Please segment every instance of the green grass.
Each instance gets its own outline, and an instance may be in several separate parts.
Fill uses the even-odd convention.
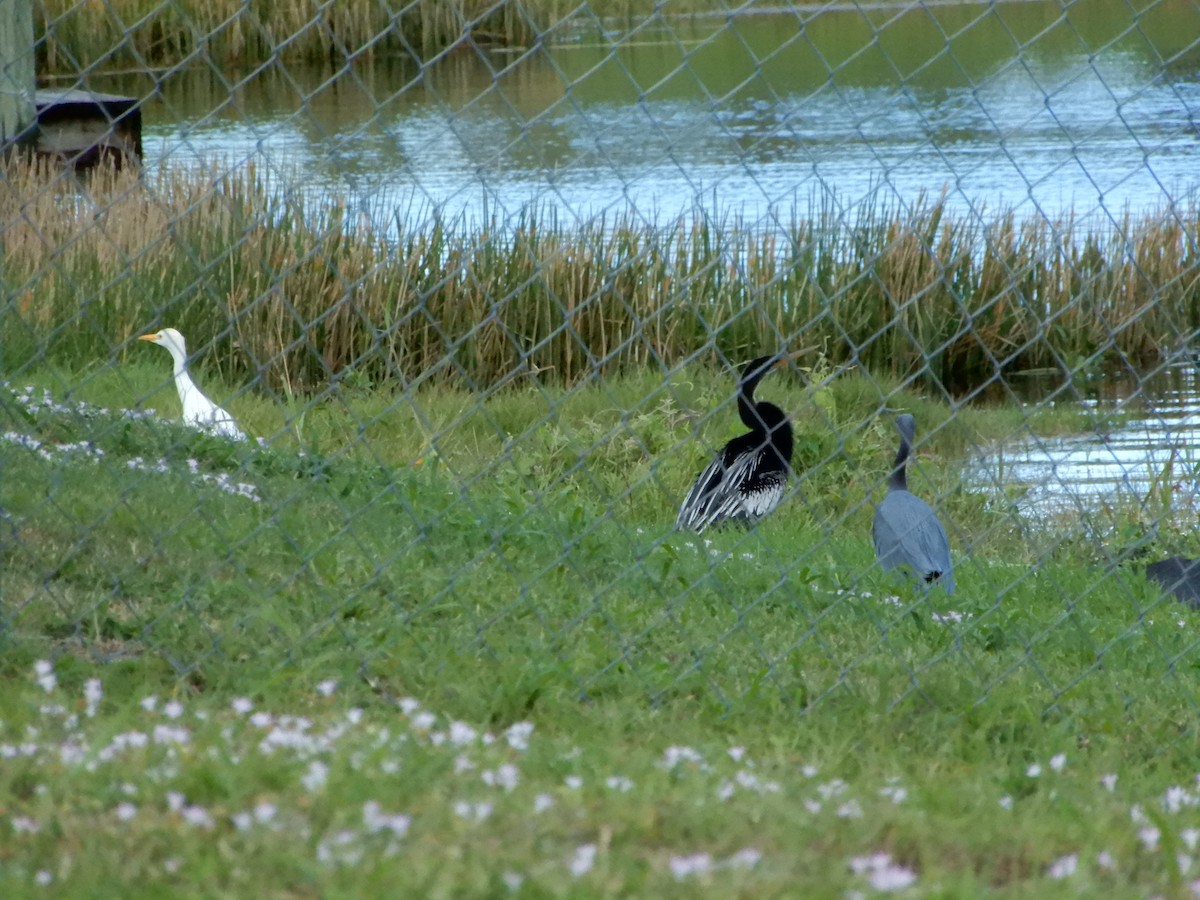
[[[728,379],[698,371],[597,383],[569,393],[528,382],[478,399],[443,386],[396,396],[346,388],[311,404],[229,392],[201,370],[201,382],[268,446],[228,444],[175,426],[82,407],[33,410],[4,399],[0,425],[52,445],[89,440],[90,450],[37,452],[0,440],[2,639],[0,881],[5,897],[63,894],[488,897],[509,895],[505,874],[523,878],[517,897],[830,897],[872,888],[850,861],[880,852],[917,877],[914,893],[943,897],[1183,894],[1195,836],[1197,613],[1163,599],[1129,568],[1106,573],[1068,530],[1029,545],[1005,514],[955,484],[971,447],[1010,437],[1022,426],[1021,411],[949,410],[894,386],[847,374],[815,386],[776,376],[760,392],[795,412],[804,477],[788,504],[756,531],[707,534],[711,544],[672,532],[673,506],[706,455],[737,428]],[[881,403],[914,410],[923,442],[913,489],[940,498],[958,562],[958,594],[925,596],[874,569],[868,520],[895,441]],[[148,347],[145,363],[85,373],[34,369],[20,379],[77,402],[179,413],[160,359]],[[1081,413],[1040,411],[1030,425],[1044,433],[1082,427]],[[261,503],[198,481],[195,470],[254,485]],[[1051,865],[1078,853],[1077,871],[1064,883],[1049,876]],[[37,683],[35,662],[52,660],[57,683],[49,692]],[[534,727],[525,749],[503,735],[521,722]],[[104,696],[91,712],[83,692],[97,678]],[[691,761],[663,764],[681,746]]]

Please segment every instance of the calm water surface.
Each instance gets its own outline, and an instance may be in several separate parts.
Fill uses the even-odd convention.
[[[894,4],[814,7],[737,17],[655,18],[634,26],[589,24],[559,31],[554,40],[520,53],[461,49],[425,69],[388,59],[340,71],[278,64],[256,74],[193,69],[155,84],[136,77],[90,85],[147,97],[145,147],[150,164],[179,168],[215,158],[234,168],[252,161],[276,183],[319,197],[342,195],[382,226],[417,222],[435,208],[452,217],[508,219],[526,203],[556,212],[561,221],[628,213],[647,221],[665,221],[694,208],[765,224],[832,195],[849,210],[869,196],[901,207],[944,188],[959,212],[1015,207],[1022,214],[1099,216],[1152,209],[1191,197],[1198,179],[1197,119],[1200,114],[1200,8],[1186,0],[1148,4],[1082,0],[1072,3],[1011,0],[994,4],[944,3],[903,11]]]
[[[1127,417],[1121,426],[1103,432],[1059,438],[1025,438],[981,454],[968,470],[967,481],[977,489],[1011,493],[1014,488],[1019,492],[1018,508],[1035,516],[1070,510],[1094,508],[1097,502],[1143,502],[1167,472],[1176,508],[1189,508],[1200,498],[1200,361],[1188,359],[1172,363],[1149,375],[1111,375],[1093,386],[1058,392],[1053,402],[1081,402],[1102,410],[1122,410]],[[1052,394],[1047,383],[1026,385],[1026,400],[1045,403]]]

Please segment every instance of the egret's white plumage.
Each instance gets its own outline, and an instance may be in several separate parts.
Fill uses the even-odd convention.
[[[186,366],[186,345],[183,336],[175,328],[166,328],[155,333],[144,335],[138,339],[156,343],[168,349],[174,361],[174,379],[182,405],[184,423],[213,434],[237,440],[245,440],[246,436],[239,428],[231,415],[206,397],[190,378]]]

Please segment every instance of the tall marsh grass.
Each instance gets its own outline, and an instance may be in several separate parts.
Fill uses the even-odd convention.
[[[0,195],[2,365],[11,372],[36,359],[108,362],[138,333],[167,324],[180,328],[207,362],[231,378],[304,392],[341,378],[376,384],[409,384],[433,378],[488,388],[539,370],[566,382],[721,352],[736,359],[789,344],[816,344],[830,360],[901,378],[924,372],[957,393],[985,383],[999,371],[1080,365],[1110,358],[1163,355],[1200,327],[1200,268],[1195,245],[1200,208],[1123,221],[1107,231],[999,215],[987,222],[955,218],[939,199],[927,199],[903,215],[877,205],[844,222],[831,206],[795,213],[782,229],[765,232],[739,220],[715,222],[698,215],[660,230],[629,217],[566,225],[533,209],[514,222],[473,229],[442,222],[383,238],[338,205],[322,207],[267,187],[252,169],[226,176],[194,172],[142,177],[99,170],[78,190],[47,169],[15,164]]]
[[[530,46],[581,13],[578,4],[561,0],[538,0],[532,3],[509,0],[398,0],[378,2],[348,0],[314,3],[307,0],[109,0],[101,3],[70,0],[43,0],[37,6],[39,71],[74,75],[85,69],[140,69],[150,66],[170,67],[191,62],[215,65],[249,65],[274,60],[343,64],[382,55],[425,60],[465,40],[505,46]],[[628,17],[635,7],[631,0],[592,0],[587,17]],[[712,8],[707,0],[689,0],[690,7]]]

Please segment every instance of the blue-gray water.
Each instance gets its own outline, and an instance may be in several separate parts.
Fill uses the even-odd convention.
[[[136,78],[92,85],[147,95],[145,149],[151,166],[187,167],[214,158],[233,169],[252,161],[276,184],[294,187],[315,198],[342,195],[382,227],[418,220],[434,208],[453,217],[506,219],[527,203],[557,212],[561,221],[627,213],[658,223],[697,209],[763,224],[832,195],[850,211],[868,196],[903,208],[922,194],[947,190],[950,207],[962,212],[1015,208],[1019,215],[1076,215],[1090,219],[1154,209],[1192,197],[1198,176],[1197,113],[1200,109],[1200,12],[1191,2],[1165,0],[1136,15],[1124,2],[1013,0],[997,3],[939,3],[899,12],[895,4],[829,6],[735,17],[658,18],[632,26],[590,22],[523,53],[461,49],[422,71],[403,61],[379,60],[339,71],[279,63],[258,74],[191,69],[154,87]]]
[[[997,447],[983,448],[967,473],[967,483],[975,489],[1015,498],[1016,507],[1033,518],[1056,513],[1094,510],[1099,503],[1142,504],[1152,497],[1169,497],[1172,512],[1186,514],[1193,528],[1200,485],[1200,361],[1182,358],[1149,374],[1122,373],[1052,396],[1032,384],[1028,392],[1029,402],[1082,403],[1100,413],[1119,411],[1124,413],[1119,425],[1100,428],[1093,433],[1054,438],[1019,436]],[[1157,503],[1150,511],[1163,509]]]

